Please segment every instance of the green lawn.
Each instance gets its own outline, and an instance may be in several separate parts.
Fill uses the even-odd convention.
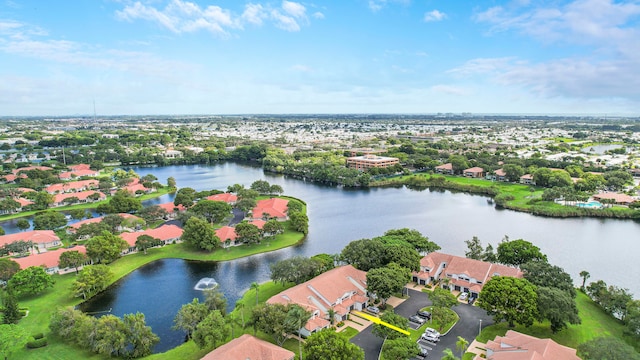
[[[594,302],[586,295],[579,291],[576,300],[582,324],[576,325],[569,325],[569,327],[555,334],[551,333],[549,322],[540,323],[536,322],[533,326],[527,328],[523,326],[517,325],[513,330],[540,338],[551,338],[558,343],[575,349],[580,344],[599,336],[608,335],[619,338],[623,338],[624,325],[618,320],[607,314]],[[503,336],[509,328],[505,322],[498,324],[489,326],[483,329],[480,335],[477,339],[484,343],[489,340],[493,340],[496,335]]]

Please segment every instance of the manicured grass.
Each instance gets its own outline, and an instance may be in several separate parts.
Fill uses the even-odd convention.
[[[586,295],[579,291],[576,300],[576,301],[582,323],[578,325],[570,325],[565,329],[555,334],[551,333],[549,322],[535,323],[530,327],[526,327],[518,325],[513,330],[540,338],[551,338],[558,343],[575,349],[580,344],[599,336],[606,336],[608,335],[619,338],[623,338],[624,325],[618,320],[607,314],[594,302]],[[503,336],[509,328],[505,322],[489,326],[483,329],[480,335],[477,339],[484,343],[495,338],[496,335]]]
[[[359,333],[359,331],[351,327],[347,326],[345,329],[340,332],[342,334],[348,338],[350,339],[355,336]]]

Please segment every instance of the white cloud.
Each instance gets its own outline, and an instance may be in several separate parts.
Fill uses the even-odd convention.
[[[388,4],[391,3],[397,3],[405,6],[410,4],[411,0],[369,0],[368,2],[368,6],[371,11],[375,12],[379,11]]]
[[[427,22],[431,22],[440,21],[446,18],[447,16],[446,14],[436,9],[432,10],[432,11],[425,13],[424,17],[424,21]]]
[[[299,18],[305,18],[306,16],[306,8],[302,5],[299,3],[288,1],[286,1],[286,0],[282,2],[282,9],[288,14],[294,17]]]
[[[216,35],[224,37],[228,36],[230,31],[242,29],[244,24],[261,25],[267,20],[271,20],[276,27],[288,31],[300,31],[301,25],[309,24],[305,6],[297,2],[283,0],[280,9],[254,3],[246,4],[241,14],[233,14],[231,10],[212,5],[203,8],[194,2],[183,0],[172,0],[163,9],[150,5],[146,5],[139,1],[125,6],[122,10],[116,11],[116,18],[125,21],[145,20],[156,23],[174,33],[190,33],[204,30]],[[324,15],[317,13],[316,19]]]
[[[319,12],[314,12],[312,16],[317,19],[324,19],[325,17],[325,15],[323,13]]]
[[[291,70],[298,72],[308,73],[313,72],[313,68],[309,67],[310,66],[300,64],[296,64],[291,67]]]

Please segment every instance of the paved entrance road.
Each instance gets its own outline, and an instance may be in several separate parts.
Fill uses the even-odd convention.
[[[470,344],[479,333],[480,319],[483,327],[493,324],[491,317],[487,315],[483,309],[462,303],[452,308],[460,317],[459,321],[450,331],[447,335],[441,336],[440,342],[434,345],[428,345],[433,349],[429,351],[429,359],[439,359],[443,356],[442,351],[448,348],[452,350],[455,354],[460,352],[456,350],[456,345],[457,337],[462,335]],[[377,360],[382,346],[383,340],[372,334],[372,326],[369,326],[363,331],[351,339],[351,342],[361,347],[365,352],[365,360]],[[410,297],[395,309],[396,313],[407,318],[423,307],[431,306],[431,302],[428,298],[426,294],[419,291],[408,289]],[[428,322],[422,328],[428,327]]]

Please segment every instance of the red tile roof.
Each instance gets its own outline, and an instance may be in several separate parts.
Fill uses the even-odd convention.
[[[154,229],[150,229],[140,232],[123,233],[119,235],[129,244],[130,248],[131,247],[135,246],[135,243],[138,237],[142,235],[147,235],[165,242],[175,240],[180,238],[183,232],[183,229],[175,225],[163,225],[159,227]]]
[[[462,172],[465,173],[469,172],[474,173],[479,173],[484,172],[484,169],[480,167],[471,167],[473,168],[466,169]]]
[[[90,170],[90,165],[88,164],[75,164],[77,165],[72,165],[68,166],[69,169],[73,171],[84,170]]]
[[[144,187],[145,186],[139,183],[134,183],[136,184],[131,184],[127,186],[122,188],[123,189],[135,195],[137,191],[148,192],[151,190],[151,189]]]
[[[576,355],[576,350],[559,344],[550,339],[541,339],[520,333],[512,330],[508,330],[505,336],[496,336],[494,340],[488,341],[485,347],[487,350],[487,360],[577,360],[581,359]]]
[[[461,275],[464,274],[470,278],[481,282],[481,284],[477,284],[461,280],[449,278],[454,281],[459,285],[463,285],[467,287],[477,286],[481,287],[494,276],[509,276],[523,278],[523,273],[517,268],[471,259],[437,252],[433,252],[422,258],[420,262],[421,270],[429,270],[425,272],[421,271],[413,274],[422,277],[427,276],[437,278],[445,278],[447,274]],[[437,273],[442,264],[447,264],[439,275]]]
[[[91,177],[99,175],[99,172],[94,170],[73,170],[75,171],[62,172],[57,176],[61,179],[70,179],[76,177],[80,177],[84,176]]]
[[[337,302],[345,296],[355,292],[352,296],[363,296],[356,299],[367,299],[364,289],[366,289],[366,272],[357,269],[350,265],[346,265],[332,269],[304,283],[297,285],[271,297],[266,303],[294,303],[312,311],[318,310],[323,319],[326,315],[325,310],[339,303]]]
[[[207,200],[218,201],[222,201],[228,203],[235,203],[238,199],[236,195],[229,193],[224,193],[220,194],[216,194],[211,196],[206,197]]]
[[[75,230],[79,229],[82,225],[93,223],[98,223],[100,222],[105,218],[102,216],[100,217],[91,218],[80,221],[73,224],[69,225],[69,228]],[[117,215],[125,219],[142,219],[134,215],[126,213],[119,213]]]
[[[99,180],[82,180],[80,181],[76,181],[64,183],[54,184],[47,186],[45,189],[46,192],[50,193],[75,191],[79,190],[97,188],[99,184]]]
[[[60,255],[65,252],[70,251],[78,251],[86,255],[86,250],[84,246],[76,246],[72,248],[62,248],[37,254],[33,254],[26,257],[10,259],[15,261],[19,264],[21,269],[25,269],[32,266],[43,266],[46,268],[50,268],[57,267],[59,262]]]
[[[502,177],[506,176],[506,175],[505,171],[501,168],[502,169],[499,169],[494,172],[496,176],[500,176]]]
[[[626,194],[620,193],[601,193],[593,196],[594,199],[599,200],[605,200],[603,199],[612,200],[616,202],[614,203],[623,204],[628,204],[637,201],[636,199]]]
[[[21,207],[24,207],[28,205],[34,204],[34,202],[30,200],[22,198],[15,198],[14,200],[20,203]]]
[[[237,235],[234,227],[226,226],[224,226],[220,228],[215,230],[216,235],[217,235],[221,242],[225,242],[227,239],[232,241],[236,241]]]
[[[435,167],[435,169],[448,170],[453,170],[452,163],[445,163],[447,164],[440,165]]]
[[[16,175],[21,172],[24,172],[32,170],[37,170],[46,171],[53,170],[53,168],[44,166],[28,166],[30,167],[25,167],[12,170],[12,172],[15,176]]]
[[[264,225],[267,222],[261,219],[254,219],[256,220],[251,220],[247,222],[253,225],[254,225],[260,229],[263,229]]]
[[[50,243],[56,241],[60,241],[59,237],[55,233],[53,230],[34,230],[32,231],[20,232],[18,233],[0,236],[0,246],[11,243],[21,240],[24,241],[32,241],[33,243],[42,244]]]
[[[84,191],[72,193],[66,193],[58,194],[54,196],[54,204],[58,204],[64,202],[62,201],[68,198],[75,197],[76,197],[80,200],[86,200],[87,198],[95,193],[100,194],[100,198],[97,200],[102,200],[106,198],[106,195],[98,191],[88,190],[90,191]]]
[[[259,339],[248,334],[245,334],[217,348],[200,359],[203,360],[293,360],[296,354],[289,350],[282,348],[263,340]]]
[[[181,212],[182,212],[186,210],[186,208],[181,204],[180,203],[177,207],[173,202],[167,202],[169,203],[158,204],[158,206],[162,208],[168,212],[168,213],[172,213],[175,212],[176,207],[178,210],[176,211]]]
[[[270,217],[281,218],[286,218],[286,212],[288,208],[288,200],[283,199],[279,198],[271,198],[269,199],[259,200],[256,205],[252,211],[252,217],[257,219],[262,218],[264,213],[268,214]]]

